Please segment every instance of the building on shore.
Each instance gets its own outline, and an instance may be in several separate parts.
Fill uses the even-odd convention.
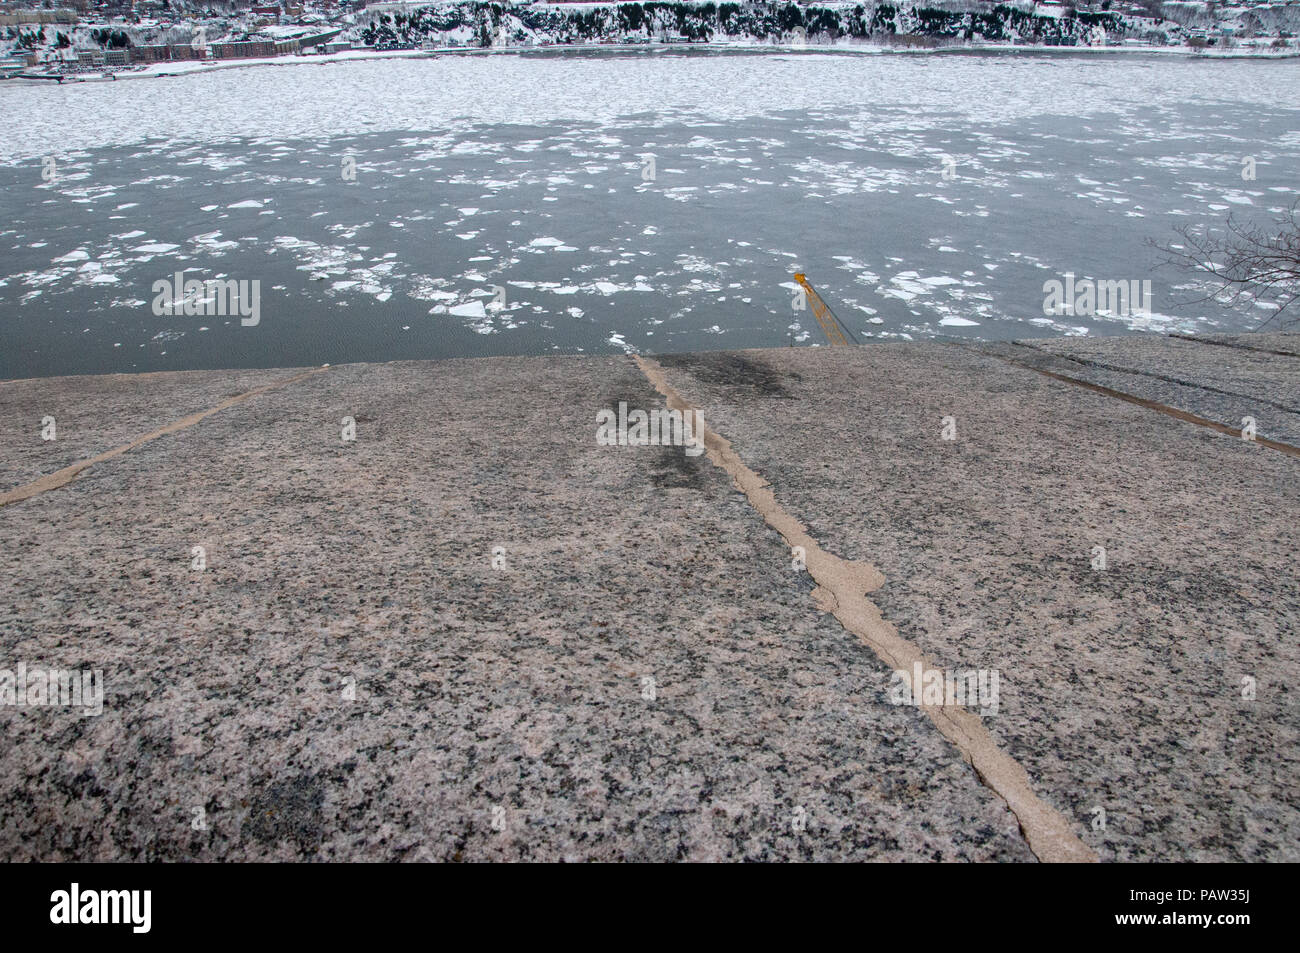
[[[210,45],[211,56],[215,59],[250,58],[257,57],[271,57],[277,55],[277,42],[269,40],[251,40],[238,42],[214,43]]]

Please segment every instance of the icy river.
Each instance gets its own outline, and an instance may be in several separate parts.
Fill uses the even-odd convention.
[[[1198,302],[1188,274],[1158,265],[1176,227],[1275,217],[1295,202],[1300,181],[1300,61],[1218,60],[1154,54],[895,54],[646,51],[469,55],[251,67],[110,83],[0,86],[0,378],[168,369],[299,365],[496,354],[651,352],[819,344],[823,333],[799,301],[791,275],[802,270],[860,341],[1252,329],[1271,316],[1267,306],[1238,311]],[[1151,281],[1150,309],[1046,315],[1044,283],[1068,275],[1099,281]],[[256,323],[206,294],[185,307],[156,289],[175,277],[258,283]]]

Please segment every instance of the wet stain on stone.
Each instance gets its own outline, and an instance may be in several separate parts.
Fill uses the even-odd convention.
[[[654,358],[660,365],[685,371],[704,383],[731,388],[745,388],[759,396],[786,399],[798,399],[785,386],[787,382],[802,381],[798,373],[781,371],[760,360],[735,353],[706,353],[702,354],[664,355]]]
[[[268,845],[274,845],[286,840],[293,842],[304,852],[315,852],[323,838],[321,811],[325,795],[324,785],[317,775],[303,774],[288,780],[277,781],[270,775],[264,777],[255,787],[257,793],[250,799],[249,814],[242,827],[243,836]]]
[[[1257,597],[1244,592],[1235,584],[1223,577],[1202,568],[1184,571],[1161,565],[1128,562],[1121,560],[1102,571],[1089,569],[1088,565],[1071,564],[1063,568],[1081,589],[1102,592],[1117,600],[1142,598],[1149,602],[1193,606],[1218,606],[1239,611],[1248,611]]]
[[[613,381],[611,386],[602,397],[597,400],[592,410],[591,417],[594,432],[596,411],[604,409],[612,410],[617,415],[620,402],[626,403],[629,412],[635,409],[649,411],[663,406],[662,397],[653,388],[649,387],[640,375],[634,376],[628,374]]]
[[[646,449],[655,453],[652,466],[651,482],[657,487],[667,489],[685,489],[702,490],[706,489],[711,475],[699,461],[703,460],[707,465],[707,460],[702,454],[692,457],[686,454],[685,447],[666,446]]]

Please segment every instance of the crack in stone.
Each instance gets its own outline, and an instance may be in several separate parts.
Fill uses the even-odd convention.
[[[313,368],[301,374],[261,386],[229,398],[206,410],[195,413],[136,438],[130,442],[73,464],[0,494],[0,508],[65,486],[91,466],[112,459],[155,439],[191,427],[207,417],[259,395],[293,383],[328,369],[324,367]]]
[[[746,465],[727,440],[702,421],[699,426],[709,460],[726,472],[766,522],[792,545],[804,547],[806,568],[818,586],[812,594],[819,607],[833,614],[845,628],[859,637],[884,663],[894,669],[910,671],[918,661],[926,671],[934,667],[915,644],[901,637],[895,627],[883,618],[878,607],[865,596],[885,583],[884,574],[868,563],[844,559],[824,551],[803,525],[779,504],[766,480]],[[977,777],[1001,799],[1016,818],[1029,847],[1039,860],[1049,862],[1098,862],[1097,854],[1075,834],[1068,819],[1036,795],[1027,772],[1016,760],[1000,749],[977,715],[962,707],[922,704],[921,709],[975,771]],[[633,359],[670,408],[684,412],[697,409],[674,390],[660,364],[637,355]]]

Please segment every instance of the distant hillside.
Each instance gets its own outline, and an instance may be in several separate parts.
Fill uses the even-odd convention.
[[[833,3],[802,6],[794,3],[694,3],[680,2],[540,4],[525,5],[479,2],[436,3],[425,6],[386,4],[361,13],[353,36],[368,45],[396,47],[448,41],[483,46],[678,40],[700,42],[806,42],[816,44],[886,43],[911,46],[934,46],[967,42],[998,42],[1055,45],[1100,45],[1132,40],[1159,45],[1181,45],[1203,37],[1209,45],[1241,42],[1242,38],[1266,37],[1286,40],[1289,27],[1300,26],[1300,8],[1295,4],[1233,8],[1173,3],[1167,12],[1157,0],[1145,0],[1140,4],[1099,3],[1088,7],[939,0],[931,3]]]
[[[994,4],[977,0],[931,0],[925,3],[829,3],[757,2],[504,3],[469,0],[429,3],[378,3],[356,13],[328,18],[317,14],[299,25],[276,25],[217,1],[170,0],[170,12],[155,18],[83,18],[75,24],[53,21],[60,11],[46,11],[46,22],[4,24],[0,50],[35,51],[118,49],[156,44],[189,44],[200,32],[207,42],[272,39],[341,27],[343,39],[382,50],[437,46],[506,47],[604,43],[627,44],[658,42],[762,43],[825,46],[882,45],[925,48],[980,43],[1073,46],[1139,44],[1267,50],[1288,49],[1300,27],[1300,2],[1238,5],[1170,0],[1103,0],[1075,5],[1034,3],[1030,0]]]

